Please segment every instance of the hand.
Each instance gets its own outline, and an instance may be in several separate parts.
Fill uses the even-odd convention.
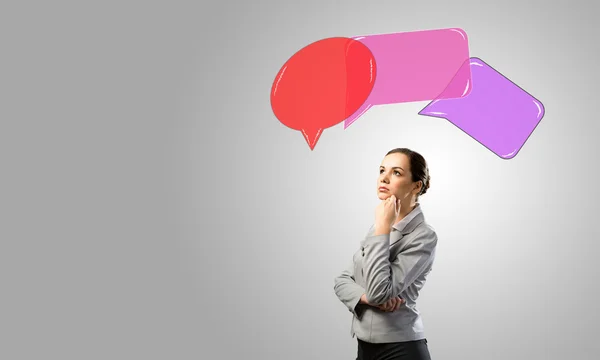
[[[405,300],[399,297],[394,297],[383,304],[376,306],[380,309],[384,311],[391,312],[398,310],[402,304],[403,305],[405,302]]]
[[[371,306],[376,307],[384,311],[396,311],[401,305],[405,304],[405,300],[399,297],[395,297],[389,300],[385,303],[380,305],[371,304],[368,300],[367,301],[366,294],[363,294],[360,299],[360,303],[362,303]]]
[[[393,224],[394,220],[398,217],[400,210],[401,205],[399,200],[397,200],[395,196],[391,194],[391,196],[384,200],[377,206],[376,210],[375,223],[377,228],[381,227],[380,231],[381,230],[388,230]]]
[[[367,300],[366,295],[367,294],[363,294],[363,296],[362,294],[359,302],[363,304],[372,306],[372,304]]]

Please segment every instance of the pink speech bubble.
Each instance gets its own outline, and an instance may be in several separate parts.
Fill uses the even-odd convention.
[[[452,98],[460,98],[468,95],[470,91],[471,71],[458,73],[460,68],[469,58],[468,37],[463,29],[455,28],[442,29],[353,37],[370,48],[377,65],[377,77],[370,95],[360,108],[344,120],[344,130],[348,127],[372,106],[379,105]],[[452,82],[452,89],[446,88]]]

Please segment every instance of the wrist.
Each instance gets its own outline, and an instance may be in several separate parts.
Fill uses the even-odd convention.
[[[392,224],[385,222],[375,223],[375,235],[380,235],[389,234],[391,230],[390,229],[392,225]]]
[[[366,294],[362,294],[364,295],[361,295],[359,303],[363,304],[370,305],[366,297]]]

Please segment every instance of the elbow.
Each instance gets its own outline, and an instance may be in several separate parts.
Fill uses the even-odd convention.
[[[340,291],[341,287],[347,282],[345,278],[343,276],[339,276],[335,278],[334,279],[333,283],[333,288],[336,294]]]

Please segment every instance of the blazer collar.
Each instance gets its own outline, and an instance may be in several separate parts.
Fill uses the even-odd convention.
[[[412,232],[419,225],[424,222],[424,215],[419,205],[400,221],[392,226],[390,237],[390,246],[402,239],[406,235]],[[375,229],[375,224],[373,224],[368,232],[367,236],[373,236]]]
[[[405,235],[413,231],[418,225],[424,221],[424,216],[421,207],[419,203],[417,203],[415,208],[401,220],[397,223],[392,226],[393,230],[398,231],[403,235]]]

